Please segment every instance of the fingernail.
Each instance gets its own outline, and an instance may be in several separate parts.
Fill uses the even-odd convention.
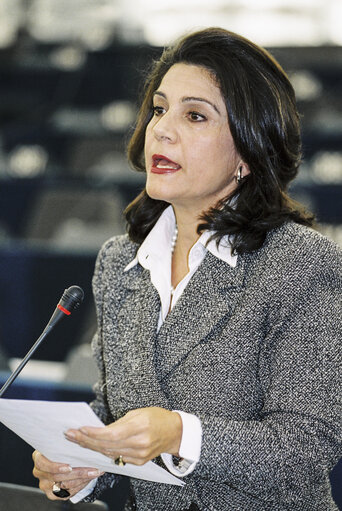
[[[96,477],[102,474],[101,473],[99,470],[94,470],[96,471],[89,471],[88,474],[89,477]]]
[[[68,438],[72,438],[73,440],[76,436],[75,433],[71,432],[67,432],[69,431],[65,432],[64,435]]]
[[[72,467],[68,466],[63,466],[59,468],[59,472],[63,473],[67,473],[72,471]]]

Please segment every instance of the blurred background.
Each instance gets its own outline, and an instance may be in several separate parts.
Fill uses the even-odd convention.
[[[302,119],[304,160],[299,176],[290,193],[316,213],[321,231],[342,246],[342,0],[186,0],[20,0],[0,0],[0,364],[2,383],[41,333],[65,288],[76,283],[85,289],[85,303],[55,331],[35,355],[7,396],[34,399],[91,399],[91,386],[97,376],[90,354],[89,343],[96,326],[91,291],[91,280],[96,255],[102,243],[110,236],[124,232],[122,209],[143,188],[143,177],[129,169],[125,156],[125,146],[134,124],[144,73],[152,59],[159,56],[163,47],[185,32],[207,26],[220,26],[239,33],[268,48],[287,71],[295,88]],[[335,499],[341,503],[342,470],[333,473]],[[0,473],[0,480],[18,482],[18,475],[13,467],[13,472]],[[0,439],[2,450],[18,445],[3,433]]]

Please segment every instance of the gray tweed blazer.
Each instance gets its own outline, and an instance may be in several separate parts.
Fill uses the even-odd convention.
[[[135,255],[138,247],[125,236],[112,238],[102,247],[97,261],[93,284],[98,316],[98,330],[92,344],[100,372],[93,409],[105,423],[113,422],[130,410],[141,407],[154,406],[183,410],[197,415],[202,422],[203,438],[201,457],[193,473],[186,477],[184,488],[137,480],[130,480],[138,511],[178,511],[188,508],[192,501],[203,511],[264,511],[268,510],[327,511],[338,510],[331,497],[329,473],[342,454],[341,393],[342,374],[341,325],[342,257],[336,245],[312,230],[292,223],[288,223],[270,233],[261,249],[239,257],[237,266],[233,268],[208,253],[158,333],[159,297],[149,278],[149,272],[139,265],[126,272],[122,271]],[[93,494],[84,500],[94,500],[104,488],[114,485],[119,476],[106,474],[99,479]]]

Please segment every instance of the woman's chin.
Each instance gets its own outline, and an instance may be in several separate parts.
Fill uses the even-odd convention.
[[[146,186],[146,192],[149,197],[155,200],[159,200],[167,202],[171,202],[172,198],[171,195],[168,190],[163,190],[159,188],[155,187]]]

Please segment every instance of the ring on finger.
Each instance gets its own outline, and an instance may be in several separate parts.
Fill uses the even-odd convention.
[[[61,483],[54,482],[52,489],[52,493],[57,497],[59,498],[63,498],[70,497],[70,492],[66,489],[62,489],[60,486]]]
[[[125,466],[126,463],[123,461],[123,457],[122,455],[118,455],[120,456],[114,460],[114,463],[119,466]]]

